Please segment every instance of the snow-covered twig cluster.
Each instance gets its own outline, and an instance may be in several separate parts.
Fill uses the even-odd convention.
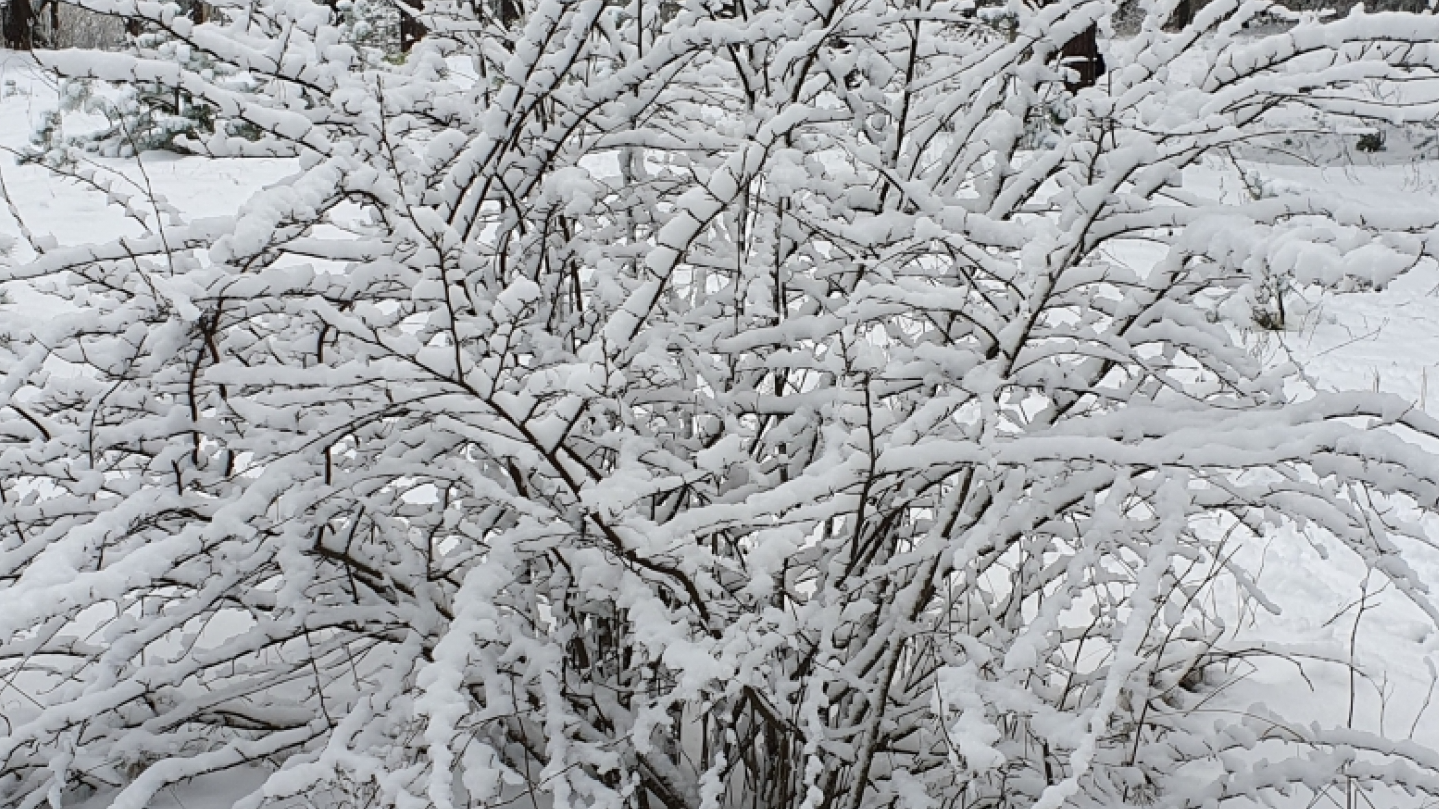
[[[156,206],[145,235],[81,248],[53,248],[3,277],[45,283],[75,306],[36,334],[10,335],[0,359],[0,657],[5,685],[21,693],[0,731],[0,801],[27,809],[103,794],[114,809],[139,809],[171,783],[234,768],[268,776],[243,805],[464,806],[864,809],[871,807],[1205,806],[1345,783],[1439,795],[1439,753],[1409,742],[1215,707],[1238,659],[1290,652],[1238,640],[1213,596],[1220,587],[1268,603],[1234,551],[1284,524],[1331,537],[1439,619],[1398,549],[1424,532],[1386,504],[1439,508],[1439,461],[1405,437],[1439,437],[1439,422],[1377,393],[1297,394],[1295,369],[1262,364],[1213,307],[1279,273],[1307,285],[1382,284],[1435,254],[1438,216],[1359,208],[1299,187],[1222,201],[1184,190],[1184,168],[1276,129],[1294,104],[1401,123],[1431,116],[1426,104],[1375,106],[1372,82],[1428,78],[1439,56],[1439,18],[1358,13],[1257,38],[1241,30],[1267,3],[1212,0],[1177,34],[1164,30],[1174,2],[1150,2],[1138,36],[1111,44],[1100,84],[1069,96],[1056,54],[1114,7],[1090,0],[1013,7],[1002,30],[963,1],[530,2],[511,28],[484,7],[431,3],[426,38],[401,65],[375,67],[342,42],[329,9],[301,0],[227,2],[202,26],[153,1],[85,0],[94,10],[139,19],[256,81],[251,89],[127,54],[47,53],[64,74],[174,86],[260,133],[258,140],[214,138],[211,153],[299,154],[301,170],[225,219],[195,220]],[[1158,263],[1138,271],[1112,258],[1120,243],[1158,245]]]

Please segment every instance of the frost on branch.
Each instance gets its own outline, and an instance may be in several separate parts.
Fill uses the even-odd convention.
[[[401,64],[366,68],[320,6],[299,0],[224,3],[200,26],[151,1],[85,0],[93,10],[145,20],[268,89],[239,93],[174,64],[71,52],[52,57],[70,75],[172,84],[261,134],[254,147],[297,150],[301,169],[224,220],[177,220],[116,243],[53,249],[4,278],[54,281],[70,312],[5,343],[0,391],[0,619],[5,681],[27,697],[5,702],[0,800],[26,809],[81,800],[138,809],[171,784],[230,769],[258,777],[244,805],[631,807],[1205,807],[1343,787],[1439,797],[1439,752],[1276,712],[1212,710],[1243,658],[1292,653],[1241,639],[1214,592],[1271,605],[1233,552],[1288,524],[1328,538],[1439,619],[1399,549],[1424,531],[1396,514],[1439,508],[1439,463],[1409,438],[1439,436],[1439,423],[1389,397],[1304,391],[1294,368],[1262,364],[1212,306],[1277,272],[1303,285],[1380,284],[1434,256],[1439,213],[1363,208],[1300,186],[1217,200],[1182,188],[1183,170],[1275,130],[1300,106],[1337,121],[1423,121],[1430,107],[1376,102],[1368,87],[1431,76],[1439,19],[1358,12],[1261,36],[1243,30],[1265,3],[1213,0],[1172,33],[1173,2],[1148,3],[1139,35],[1106,42],[1108,76],[1071,96],[1056,60],[1066,43],[1116,10],[1102,1],[1012,7],[1002,26],[965,3],[797,0],[615,4],[537,0],[516,18],[485,5],[426,3],[426,37]],[[1113,247],[1158,244],[1152,268],[1118,262]]]

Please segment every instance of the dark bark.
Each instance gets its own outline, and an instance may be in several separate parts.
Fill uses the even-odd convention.
[[[424,9],[424,0],[399,0],[402,6],[399,25],[400,47],[401,52],[408,53],[414,45],[426,35],[427,30],[418,20],[415,15],[422,13]]]
[[[496,5],[496,9],[497,15],[502,26],[506,28],[511,28],[520,21],[522,14],[521,6],[519,0],[497,0]]]
[[[3,30],[3,35],[6,47],[15,50],[31,50],[33,46],[34,11],[29,0],[9,0],[4,9]]]
[[[1178,31],[1182,30],[1188,26],[1192,20],[1194,10],[1192,0],[1182,0],[1176,6],[1165,26],[1166,29],[1172,31]]]
[[[1065,81],[1066,88],[1072,93],[1095,84],[1099,76],[1105,72],[1105,65],[1097,43],[1097,26],[1093,25],[1064,45],[1060,54],[1060,66],[1079,75],[1067,77]]]

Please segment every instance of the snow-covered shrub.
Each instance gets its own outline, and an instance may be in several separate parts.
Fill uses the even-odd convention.
[[[335,7],[342,41],[351,44],[363,55],[368,63],[376,65],[388,57],[393,57],[396,53],[399,41],[400,15],[394,3],[383,0],[339,0]]]
[[[28,148],[20,157],[20,162],[42,162],[55,167],[72,163],[74,158],[63,133],[63,114],[59,108],[45,111],[41,116],[39,122],[31,134]]]
[[[203,150],[201,145],[216,136],[254,137],[254,128],[225,117],[216,105],[193,93],[190,89],[160,78],[107,82],[80,75],[67,80],[61,88],[59,117],[46,115],[32,140],[36,147],[24,156],[26,160],[46,162],[74,159],[68,153],[72,148],[106,157],[123,157],[154,150],[188,153]],[[150,63],[166,63],[215,86],[234,91],[253,91],[257,88],[249,75],[162,30],[143,33],[132,40],[136,55]],[[63,118],[78,111],[103,118],[104,125],[72,135],[64,133]],[[83,9],[77,10],[95,16],[101,16]]]
[[[1435,252],[1439,213],[1363,208],[1308,191],[1215,200],[1178,183],[1185,168],[1276,126],[1301,102],[1338,115],[1423,119],[1426,107],[1367,106],[1355,79],[1405,79],[1431,69],[1439,18],[1361,13],[1256,39],[1233,36],[1264,4],[1213,0],[1179,33],[1162,30],[1173,3],[1150,3],[1138,36],[1111,44],[1107,80],[1073,98],[1048,148],[1025,149],[1026,124],[1064,94],[1058,50],[1114,7],[1090,0],[1014,6],[1013,37],[974,21],[966,5],[892,0],[687,0],[660,26],[655,3],[527,2],[518,38],[464,3],[427,5],[427,36],[401,65],[365,66],[325,8],[300,0],[259,0],[200,26],[148,1],[86,0],[94,10],[141,18],[258,85],[234,88],[177,62],[132,55],[44,54],[64,74],[176,87],[263,134],[255,143],[211,137],[214,153],[297,152],[299,170],[228,218],[148,220],[148,235],[44,254],[2,279],[44,281],[75,310],[11,339],[0,359],[0,654],[10,688],[0,739],[0,801],[27,809],[89,795],[93,806],[142,807],[167,786],[202,774],[241,769],[265,780],[242,805],[660,807],[1210,807],[1332,787],[1439,795],[1439,754],[1410,742],[1222,701],[1239,661],[1281,651],[1239,637],[1229,604],[1271,604],[1233,551],[1285,525],[1328,538],[1438,618],[1399,548],[1423,532],[1396,507],[1439,509],[1439,460],[1403,436],[1439,437],[1439,423],[1391,397],[1306,391],[1294,368],[1265,366],[1209,307],[1268,267],[1336,288],[1357,278],[1379,285]],[[1125,246],[1160,244],[1153,267],[1120,261]]]
[[[239,135],[245,131],[237,122],[225,120],[217,106],[187,88],[162,80],[150,81],[128,81],[120,83],[118,96],[102,92],[89,93],[85,111],[103,115],[108,124],[103,128],[80,139],[84,148],[106,156],[124,156],[151,150],[190,152],[217,133]],[[256,89],[251,78],[227,62],[214,59],[211,55],[163,32],[143,34],[135,39],[136,50],[146,59],[175,64],[180,70],[221,88],[242,91]]]

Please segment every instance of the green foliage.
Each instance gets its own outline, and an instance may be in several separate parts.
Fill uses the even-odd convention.
[[[46,114],[31,139],[31,147],[21,160],[57,165],[73,161],[72,149],[104,157],[127,157],[147,151],[160,150],[186,154],[201,151],[201,145],[216,132],[253,139],[254,135],[243,122],[221,119],[215,106],[183,90],[144,80],[117,84],[88,79],[70,79],[62,84],[59,109]],[[146,33],[134,39],[134,48],[145,57],[173,62],[228,89],[252,89],[253,80],[161,33]],[[67,134],[66,121],[79,115],[103,118],[102,126],[87,129],[82,118],[79,134]]]
[[[31,134],[29,147],[20,156],[20,162],[40,162],[53,166],[66,165],[73,161],[63,135],[63,118],[60,110],[49,110],[42,114],[41,122]]]
[[[382,0],[340,0],[335,6],[337,15],[336,23],[341,33],[341,40],[355,47],[369,67],[379,66],[383,62],[394,62],[399,55],[400,16],[393,3]]]
[[[1386,136],[1384,132],[1376,130],[1376,131],[1364,134],[1359,137],[1355,147],[1361,152],[1374,153],[1385,151],[1385,146]]]

